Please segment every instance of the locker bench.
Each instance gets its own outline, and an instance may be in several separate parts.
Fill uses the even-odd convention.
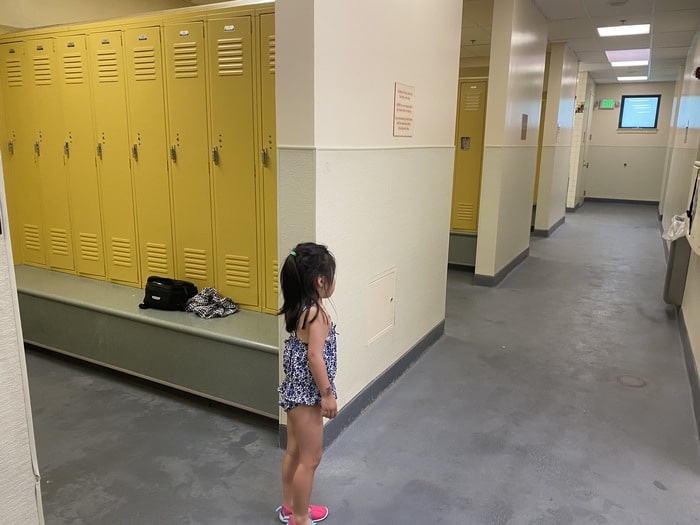
[[[30,344],[58,352],[277,419],[278,349],[278,319],[272,315],[242,310],[229,317],[207,320],[190,313],[138,309],[138,305],[143,298],[143,290],[126,286],[21,265],[15,267],[24,340]]]

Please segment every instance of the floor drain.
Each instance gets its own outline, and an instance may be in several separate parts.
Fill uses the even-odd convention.
[[[618,382],[624,386],[638,388],[643,387],[647,385],[647,383],[644,379],[639,377],[626,375],[622,375],[617,377]]]

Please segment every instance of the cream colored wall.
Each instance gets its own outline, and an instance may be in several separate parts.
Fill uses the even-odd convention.
[[[17,291],[14,276],[10,242],[7,230],[3,228],[3,233],[0,238],[0,397],[3,401],[0,405],[0,497],[0,523],[30,525],[43,523],[41,499],[28,388],[26,368],[17,300]],[[3,226],[8,225],[4,187],[2,180],[2,169],[0,164],[0,216]]]
[[[611,98],[620,103],[622,95],[661,94],[661,101],[658,120],[658,132],[642,132],[618,131],[619,107],[612,110],[594,109],[592,118],[591,131],[592,137],[589,145],[587,161],[589,165],[585,190],[587,197],[650,201],[659,201],[671,120],[675,83],[671,82],[664,83],[606,84],[597,86],[595,99]]]
[[[531,214],[536,162],[547,36],[547,26],[544,18],[529,0],[495,0],[493,20],[483,167],[476,263],[476,274],[486,276],[494,276],[529,247]],[[528,115],[526,140],[521,140],[522,114]]]
[[[442,1],[440,10],[421,0],[404,1],[400,6],[363,0],[350,3],[338,0],[279,0],[276,5],[277,43],[277,94],[279,166],[279,241],[281,261],[295,243],[308,239],[327,244],[334,253],[338,262],[337,285],[330,310],[339,326],[339,370],[337,383],[341,408],[444,319],[450,202],[453,167],[455,114],[459,68],[461,0]],[[394,82],[415,86],[414,137],[393,137]],[[371,303],[370,282],[387,271],[395,271],[396,283],[392,302]],[[394,307],[394,325],[370,344],[371,322],[386,308]],[[285,88],[293,84],[306,85],[313,84],[313,97],[302,97],[303,112],[292,106],[300,104],[294,92]],[[298,17],[298,9],[314,16]],[[297,38],[297,48],[287,46]],[[357,27],[365,28],[358,39]],[[313,33],[313,40],[303,37]]]
[[[677,193],[681,194],[685,187],[686,192],[685,207],[689,200],[690,179],[693,171],[688,164],[695,160],[700,148],[700,81],[694,77],[693,72],[700,63],[700,27],[689,52],[684,71],[679,114],[677,122],[677,130],[669,179],[669,194]],[[683,301],[682,309],[696,363],[696,367],[700,368],[700,255],[694,252],[691,256]],[[678,210],[670,209],[669,199],[664,218]]]
[[[589,77],[587,72],[580,72],[577,79],[575,99],[575,107],[583,103],[584,111],[575,113],[573,122],[571,154],[569,164],[569,177],[566,206],[569,208],[575,208],[580,203],[578,189],[580,182],[579,176],[583,161],[584,141],[586,138],[585,130],[586,120],[588,115],[592,109],[587,102],[587,94],[589,83]]]
[[[574,108],[578,69],[578,59],[564,43],[551,44],[551,51],[547,81],[547,107],[544,119],[544,128],[535,225],[536,230],[547,231],[565,216],[574,120]]]
[[[684,67],[679,67],[675,88],[671,114],[671,123],[668,136],[667,147],[664,165],[664,171],[662,181],[660,199],[658,210],[660,216],[664,216],[664,209],[668,186],[668,181],[673,153],[674,145],[676,140],[678,116],[683,84]]]

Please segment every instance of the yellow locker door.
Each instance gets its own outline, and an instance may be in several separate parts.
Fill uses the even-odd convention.
[[[68,198],[68,191],[64,161],[64,136],[63,119],[59,89],[60,82],[52,38],[27,41],[27,56],[31,71],[31,82],[32,112],[30,116],[33,125],[35,144],[35,162],[39,173],[40,185],[38,189],[41,194],[46,246],[46,262],[51,269],[74,270],[73,249]]]
[[[211,165],[214,211],[216,288],[239,304],[254,308],[259,307],[257,241],[253,81],[253,63],[251,21],[249,15],[221,20],[209,20],[207,32],[211,111]]]
[[[144,280],[150,275],[171,276],[175,274],[168,168],[162,52],[159,27],[125,30],[125,44],[131,141],[132,171],[134,179],[141,274]]]
[[[279,305],[279,274],[277,254],[277,157],[276,134],[275,93],[275,46],[274,13],[260,15],[259,63],[260,67],[261,105],[261,137],[262,149],[259,161],[262,175],[261,181],[263,200],[263,231],[264,243],[263,250],[264,272],[264,307],[266,311],[277,312]]]
[[[470,82],[460,82],[457,119],[456,146],[451,221],[451,230],[476,232],[478,227],[478,218],[485,121],[487,85],[485,81]]]
[[[44,266],[46,262],[45,251],[45,239],[40,194],[36,189],[40,187],[38,171],[35,167],[35,143],[31,120],[27,116],[31,111],[32,104],[31,95],[32,76],[25,56],[26,46],[23,42],[0,44],[1,61],[0,66],[0,75],[5,106],[8,141],[7,147],[9,155],[4,159],[7,178],[11,180],[10,184],[15,202],[8,209],[14,209],[13,215],[19,219],[20,251],[23,263],[40,266]]]
[[[537,198],[538,192],[541,161],[543,141],[544,131],[544,120],[546,108],[546,92],[545,92],[542,99],[541,108],[540,127],[538,137],[538,147],[537,154],[535,180],[533,198],[533,205],[537,206]]]
[[[126,79],[120,30],[94,33],[88,36],[90,71],[93,88],[93,95],[96,136],[96,151],[101,197],[107,276],[109,280],[134,285],[140,284],[136,245],[137,247],[130,163],[130,148],[127,122]]]
[[[203,22],[172,24],[164,28],[167,100],[169,122],[170,158],[175,240],[176,244],[176,268],[178,277],[194,282],[199,288],[214,285],[213,259],[212,254],[213,242],[209,172],[208,129],[206,97],[206,68],[204,50],[205,44]]]
[[[20,211],[21,191],[21,173],[15,173],[16,165],[12,163],[14,148],[13,138],[8,131],[8,123],[5,109],[6,105],[4,98],[4,89],[0,88],[0,151],[2,152],[3,174],[8,210],[9,224],[4,224],[5,232],[9,231],[12,243],[13,259],[15,264],[22,264],[22,259],[20,233],[21,217]],[[2,77],[6,79],[6,72],[1,65]]]
[[[64,156],[68,174],[69,199],[73,239],[75,244],[75,269],[78,274],[95,277],[105,277],[104,248],[99,188],[95,155],[94,123],[91,107],[91,93],[86,40],[83,35],[57,37],[56,42],[56,51],[61,72],[61,91],[64,125]]]

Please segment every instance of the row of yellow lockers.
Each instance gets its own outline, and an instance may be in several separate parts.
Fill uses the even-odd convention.
[[[276,159],[274,89],[275,59],[274,13],[270,6],[251,8],[206,9],[160,14],[161,22],[146,18],[53,30],[49,33],[14,34],[0,40],[0,81],[3,100],[2,151],[13,242],[18,262],[140,287],[149,275],[174,276],[195,282],[199,287],[212,286],[245,307],[274,312],[278,303],[276,247]]]

